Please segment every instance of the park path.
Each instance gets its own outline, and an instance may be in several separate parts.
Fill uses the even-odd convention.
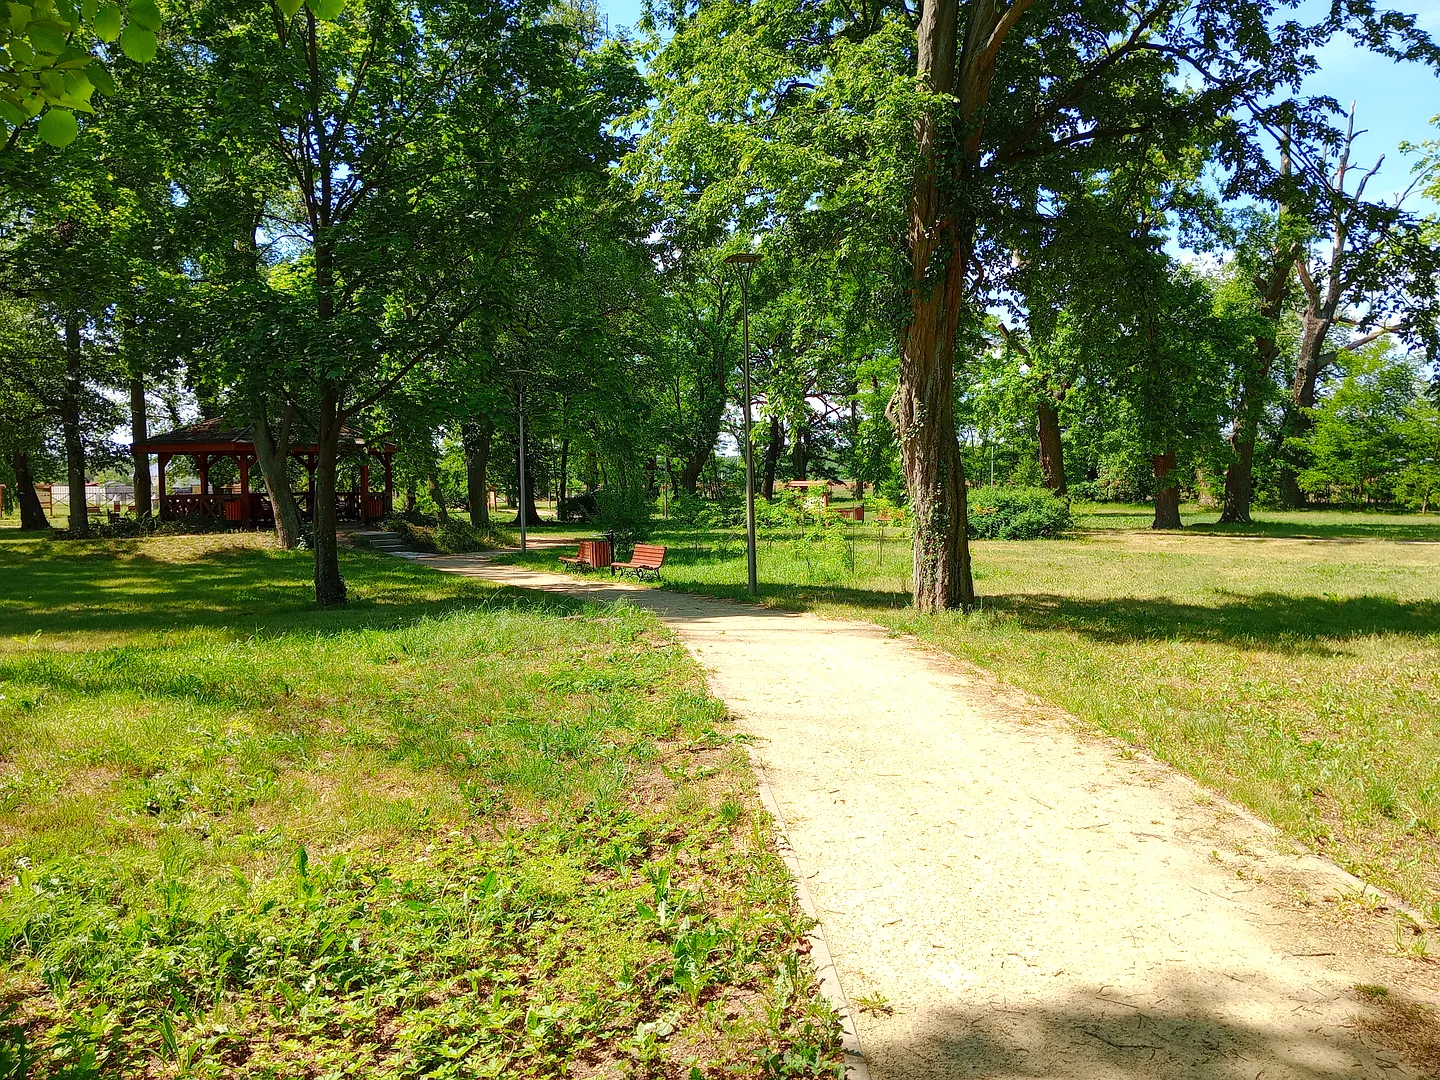
[[[1369,1036],[1355,984],[1396,984],[1415,963],[1387,957],[1357,919],[1392,935],[1395,918],[1351,900],[1361,884],[1319,857],[1293,851],[1269,829],[1165,766],[1080,731],[1065,717],[872,625],[789,613],[597,579],[585,581],[465,555],[417,559],[437,569],[528,588],[609,599],[621,594],[656,612],[694,654],[741,727],[754,736],[757,758],[782,816],[797,873],[811,896],[849,1002],[872,1006],[852,1015],[871,1076],[881,1080],[926,1080],[957,1077],[1189,1078],[1257,1080],[1424,1076]]]

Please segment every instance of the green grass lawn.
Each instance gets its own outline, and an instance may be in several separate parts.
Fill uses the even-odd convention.
[[[1329,513],[1264,514],[1238,537],[1207,526],[1176,533],[1151,533],[1148,507],[1087,507],[1073,536],[1056,541],[973,543],[979,613],[920,617],[909,608],[909,540],[868,526],[815,541],[795,531],[762,537],[758,557],[764,602],[869,619],[923,639],[1067,710],[1088,726],[1143,747],[1251,808],[1368,880],[1398,892],[1440,923],[1440,545],[1413,541],[1440,538],[1440,519],[1415,516]],[[739,535],[662,529],[656,541],[669,544],[664,583],[672,588],[743,598],[744,544]],[[1215,511],[1187,514],[1187,520],[1214,521]]]
[[[14,1078],[16,1055],[33,1057],[32,1076],[460,1077],[833,1075],[839,1050],[834,1016],[818,1001],[803,953],[805,928],[731,727],[694,666],[651,616],[628,606],[587,606],[455,578],[364,552],[343,557],[353,602],[340,612],[310,606],[308,556],[271,550],[261,538],[227,536],[65,543],[16,536],[0,539],[0,1073]]]

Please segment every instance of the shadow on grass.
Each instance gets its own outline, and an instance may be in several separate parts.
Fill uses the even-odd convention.
[[[578,602],[440,576],[384,555],[366,552],[342,553],[342,568],[351,598],[344,608],[321,610],[314,606],[310,554],[235,546],[196,553],[192,558],[164,559],[147,555],[139,541],[109,541],[70,547],[62,544],[0,545],[0,636],[48,633],[164,630],[177,627],[226,629],[249,636],[298,632],[335,634],[365,629],[385,629],[461,610],[501,607],[574,610]]]
[[[1013,592],[981,595],[981,610],[1011,617],[1026,631],[1069,631],[1097,641],[1115,644],[1170,640],[1209,641],[1245,648],[1285,652],[1330,652],[1336,642],[1373,635],[1440,636],[1440,601],[1404,602],[1385,596],[1330,597],[1269,592],[1252,594],[1215,592],[1211,603],[1194,603],[1163,598],[1085,598],[1057,594]],[[904,613],[912,603],[909,592],[833,584],[780,584],[761,581],[760,601],[775,608],[802,611],[830,603],[867,611]],[[674,548],[667,555],[663,588],[741,601],[749,600],[743,583],[701,581],[686,574],[688,569],[715,565],[714,555]],[[498,555],[494,562],[562,572],[554,550]],[[596,576],[575,576],[578,585]]]
[[[1330,597],[1300,596],[1276,593],[1244,594],[1220,592],[1213,604],[1196,604],[1160,598],[1080,598],[1051,594],[1006,594],[983,598],[983,606],[1013,616],[1024,629],[1036,631],[1070,631],[1098,641],[1117,644],[1159,640],[1215,641],[1234,646],[1284,651],[1329,651],[1326,643],[1374,635],[1430,636],[1440,634],[1440,603],[1425,601],[1407,603],[1381,596]]]

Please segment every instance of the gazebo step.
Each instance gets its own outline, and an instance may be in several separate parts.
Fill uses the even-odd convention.
[[[407,550],[406,543],[399,533],[388,531],[380,531],[356,531],[351,535],[364,541],[371,547],[378,550],[390,552]]]

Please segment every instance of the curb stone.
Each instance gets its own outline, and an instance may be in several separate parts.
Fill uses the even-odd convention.
[[[811,946],[811,960],[823,995],[838,1015],[842,1029],[842,1055],[846,1080],[870,1080],[869,1069],[855,1027],[851,1009],[842,987],[820,916],[806,885],[798,859],[788,839],[788,827],[767,778],[763,765],[753,747],[747,741],[746,751],[757,782],[757,790],[764,807],[774,822],[777,848],[790,874],[801,908],[814,924],[807,936]]]

